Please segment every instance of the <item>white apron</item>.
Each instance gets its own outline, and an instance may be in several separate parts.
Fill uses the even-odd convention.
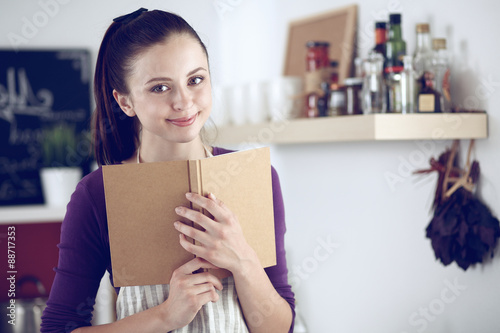
[[[180,329],[171,331],[177,333],[189,333],[193,332],[200,333],[208,332],[227,333],[249,333],[247,329],[237,296],[234,282],[234,278],[232,276],[222,279],[223,288],[222,291],[217,291],[220,297],[218,301],[214,303],[210,302],[204,305],[197,314],[191,323]],[[136,286],[126,287],[121,287],[116,303],[117,315],[118,320],[161,304],[168,298],[169,290],[169,284],[165,285]]]

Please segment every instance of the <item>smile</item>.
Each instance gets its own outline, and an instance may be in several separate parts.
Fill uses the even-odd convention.
[[[198,114],[197,112],[195,115],[188,117],[179,118],[173,119],[167,119],[167,121],[176,126],[182,127],[186,127],[191,125],[196,121]]]

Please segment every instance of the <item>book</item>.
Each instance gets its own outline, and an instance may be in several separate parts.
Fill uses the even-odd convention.
[[[210,214],[193,205],[184,197],[188,191],[206,196],[211,192],[228,207],[236,216],[242,228],[246,240],[256,252],[264,268],[276,265],[272,180],[269,148],[259,148],[219,155],[204,159],[103,166],[103,175],[114,287],[144,285],[169,284],[173,271],[195,257],[179,244],[179,232],[173,227],[173,222],[178,221],[200,228],[198,225],[177,215],[174,210],[176,206],[184,206],[200,211],[208,216]],[[209,270],[220,278],[229,276],[231,272],[221,269]]]

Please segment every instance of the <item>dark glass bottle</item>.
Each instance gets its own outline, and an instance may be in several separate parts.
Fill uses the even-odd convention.
[[[379,53],[385,58],[386,54],[386,47],[387,37],[386,22],[376,22],[375,25],[375,46],[373,49],[374,52]]]
[[[385,73],[395,72],[396,71],[401,72],[403,69],[403,61],[402,57],[406,54],[406,42],[402,38],[401,18],[401,14],[390,14],[389,20],[389,24],[388,39],[386,42],[385,65],[384,64]]]

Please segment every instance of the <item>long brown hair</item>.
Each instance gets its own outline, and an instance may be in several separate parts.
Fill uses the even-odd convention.
[[[158,10],[142,12],[138,11],[128,15],[126,19],[116,19],[109,27],[104,36],[99,50],[94,77],[94,95],[96,106],[92,122],[92,134],[95,159],[99,165],[116,164],[132,156],[136,149],[139,139],[139,129],[137,117],[128,117],[119,107],[112,94],[113,89],[123,94],[130,93],[126,84],[126,79],[129,75],[135,59],[140,53],[172,36],[180,34],[186,34],[196,39],[209,59],[207,49],[194,29],[182,18],[175,14]]]

